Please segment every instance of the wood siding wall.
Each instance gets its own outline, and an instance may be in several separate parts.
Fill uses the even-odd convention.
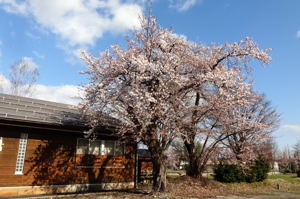
[[[3,137],[3,148],[0,152],[0,187],[28,186],[51,185],[82,184],[103,183],[134,182],[134,176],[135,158],[134,154],[135,148],[135,144],[125,144],[125,156],[104,156],[82,155],[76,155],[76,146],[78,137],[83,137],[83,134],[77,134],[68,132],[57,132],[49,130],[24,128],[7,126],[0,126],[0,137]],[[24,166],[23,175],[15,175],[16,159],[18,150],[20,135],[22,133],[28,133],[28,140]],[[107,139],[107,137],[101,137],[98,139]]]

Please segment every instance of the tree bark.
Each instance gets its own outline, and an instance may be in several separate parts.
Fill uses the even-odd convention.
[[[163,157],[159,157],[154,155],[153,159],[152,157],[153,165],[153,184],[152,191],[155,192],[164,192],[166,188],[167,181],[166,176],[166,170],[165,161]]]
[[[202,175],[205,169],[206,163],[205,161],[201,160],[201,154],[197,154],[195,148],[196,146],[192,143],[184,142],[186,143],[184,143],[188,153],[189,165],[186,171],[186,175],[191,177],[196,178],[202,179]]]
[[[200,171],[200,165],[198,163],[198,159],[195,154],[189,154],[189,165],[186,172],[187,175],[194,178],[198,178],[202,177],[202,173]]]

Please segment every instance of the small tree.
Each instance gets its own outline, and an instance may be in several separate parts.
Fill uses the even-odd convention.
[[[262,156],[258,156],[256,160],[254,160],[251,164],[250,162],[250,167],[247,174],[246,179],[246,181],[251,183],[252,182],[258,182],[262,181],[266,179],[269,171],[270,171],[270,163]]]
[[[292,172],[292,168],[290,167],[294,167],[291,165],[294,164],[294,160],[295,161],[293,157],[292,153],[289,146],[287,145],[281,152],[278,159],[279,163],[279,168],[281,172],[286,173],[290,173]]]
[[[27,57],[24,57],[16,63],[10,67],[10,73],[9,77],[10,85],[10,93],[14,95],[26,96],[30,96],[32,93],[34,85],[36,82],[39,75],[39,73],[38,69],[36,65],[31,59]]]
[[[297,165],[298,170],[300,170],[300,139],[293,147],[293,153],[296,165]]]

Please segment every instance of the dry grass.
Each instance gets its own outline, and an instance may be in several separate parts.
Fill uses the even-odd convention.
[[[211,197],[221,195],[223,194],[220,194],[226,190],[226,186],[224,184],[211,180],[206,180],[202,181],[185,176],[184,177],[180,177],[176,179],[175,179],[168,184],[168,188],[167,192],[174,197],[178,196],[181,197],[185,198],[192,197],[202,197],[200,198],[207,197]]]
[[[272,176],[268,179],[263,182],[249,183],[223,183],[217,182],[211,179],[206,179],[202,180],[202,181],[185,176],[179,176],[177,177],[173,176],[168,178],[168,187],[166,193],[156,194],[151,194],[151,185],[144,185],[135,190],[123,191],[113,191],[92,193],[84,194],[80,194],[65,196],[57,196],[60,198],[65,198],[72,199],[70,198],[81,199],[112,199],[116,198],[127,199],[136,199],[140,198],[151,199],[155,198],[170,199],[197,198],[210,198],[218,196],[230,196],[235,195],[242,196],[253,195],[270,194],[276,192],[293,192],[298,191],[300,194],[300,182],[298,179],[294,179],[294,176]]]
[[[262,182],[248,183],[223,183],[217,182],[213,180],[206,180],[205,182],[190,178],[185,176],[186,177],[180,177],[172,181],[168,186],[168,190],[169,194],[175,197],[179,196],[185,198],[193,197],[200,198],[204,198],[220,196],[233,195],[250,195],[265,194],[277,192],[294,192],[300,190],[300,183],[296,181],[291,182],[290,180],[278,178],[268,179]]]

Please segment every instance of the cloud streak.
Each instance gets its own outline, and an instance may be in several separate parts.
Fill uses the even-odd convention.
[[[32,52],[36,57],[40,59],[44,59],[45,57],[45,56],[34,50]]]
[[[291,133],[296,134],[300,136],[300,124],[288,124],[286,125],[282,125],[280,129],[279,130],[287,133]]]
[[[170,7],[175,9],[180,12],[184,12],[188,10],[197,4],[202,2],[202,0],[169,0],[170,6]]]

